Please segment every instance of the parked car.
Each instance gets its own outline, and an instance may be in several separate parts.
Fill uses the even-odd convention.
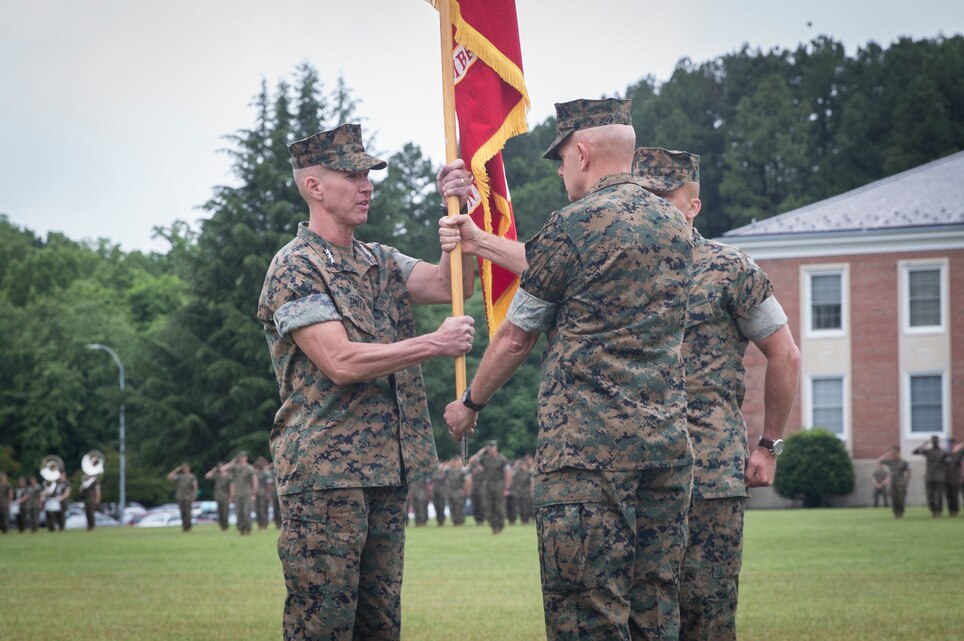
[[[156,527],[181,526],[182,522],[179,511],[176,509],[172,510],[163,508],[156,508],[150,511],[135,523],[134,527]]]
[[[141,505],[137,503],[131,503],[124,509],[121,521],[122,525],[135,525],[141,518],[147,514],[147,510]]]
[[[83,529],[87,527],[86,515],[83,513],[76,513],[70,512],[65,520],[65,529]],[[95,512],[95,528],[106,527],[115,527],[121,525],[117,520],[107,515],[100,512]]]

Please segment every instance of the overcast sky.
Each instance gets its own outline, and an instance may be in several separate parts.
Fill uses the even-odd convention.
[[[253,125],[255,113],[249,105],[265,78],[272,87],[303,61],[313,64],[330,87],[341,75],[360,103],[358,111],[367,121],[366,135],[375,132],[378,151],[389,154],[414,141],[437,163],[444,158],[437,13],[423,0],[168,0],[150,3],[142,0],[0,0],[0,213],[43,236],[53,229],[75,239],[105,237],[127,249],[167,251],[166,244],[151,238],[151,227],[183,219],[195,226],[214,185],[232,183],[223,136]],[[640,0],[516,0],[526,81],[532,103],[530,126],[554,114],[554,102],[619,94],[647,74],[666,81],[680,57],[700,62],[737,50],[745,43],[755,48],[790,47],[826,34],[846,44],[849,54],[872,39],[885,46],[901,35],[917,38],[957,35],[964,29],[964,3],[959,0],[920,0],[914,3],[873,0],[742,0],[657,3]]]

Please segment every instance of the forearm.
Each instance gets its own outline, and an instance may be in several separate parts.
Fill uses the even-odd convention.
[[[796,394],[798,380],[796,369],[791,370],[768,361],[765,384],[764,397],[764,422],[763,437],[774,440],[782,437]]]
[[[471,384],[473,402],[482,404],[487,403],[495,393],[512,375],[527,358],[535,344],[538,335],[527,333],[507,321],[500,327],[485,353]]]
[[[427,359],[441,355],[443,347],[435,332],[393,343],[370,343],[345,341],[338,349],[321,350],[318,336],[297,331],[294,335],[297,344],[320,369],[337,385],[343,386],[371,380],[399,371],[418,364]]]
[[[525,247],[524,243],[498,236],[492,233],[480,234],[481,238],[477,244],[477,255],[494,263],[520,276],[527,269],[528,265],[525,253]]]
[[[788,327],[784,326],[757,344],[767,359],[764,387],[764,437],[773,440],[781,438],[797,393],[800,359],[800,353],[793,340]]]
[[[475,285],[475,257],[461,252],[461,262],[462,294],[463,298],[471,298],[474,293]],[[442,282],[441,289],[450,293],[445,299],[437,302],[444,303],[451,302],[451,252],[442,252],[438,269],[440,278]]]

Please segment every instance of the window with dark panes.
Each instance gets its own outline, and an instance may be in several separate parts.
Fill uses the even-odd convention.
[[[844,434],[843,381],[842,377],[825,377],[812,379],[812,427],[825,429],[838,435]]]
[[[910,377],[911,431],[927,433],[943,433],[942,375],[914,375]]]
[[[908,271],[909,317],[910,327],[932,327],[941,325],[941,296],[940,269],[916,269]]]
[[[813,274],[811,278],[811,329],[816,330],[842,329],[842,311],[841,274]]]

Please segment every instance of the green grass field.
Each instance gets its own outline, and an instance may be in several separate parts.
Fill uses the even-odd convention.
[[[5,641],[196,640],[279,639],[284,587],[276,551],[277,530],[257,531],[247,539],[206,524],[185,535],[175,528],[147,529],[123,528],[0,536],[0,638]],[[934,520],[921,508],[912,508],[900,522],[884,509],[749,511],[738,625],[742,640],[888,641],[893,640],[959,641],[964,638],[964,517]],[[406,551],[402,639],[411,640],[504,641],[545,639],[534,526],[510,526],[497,538],[485,527],[409,528]]]

